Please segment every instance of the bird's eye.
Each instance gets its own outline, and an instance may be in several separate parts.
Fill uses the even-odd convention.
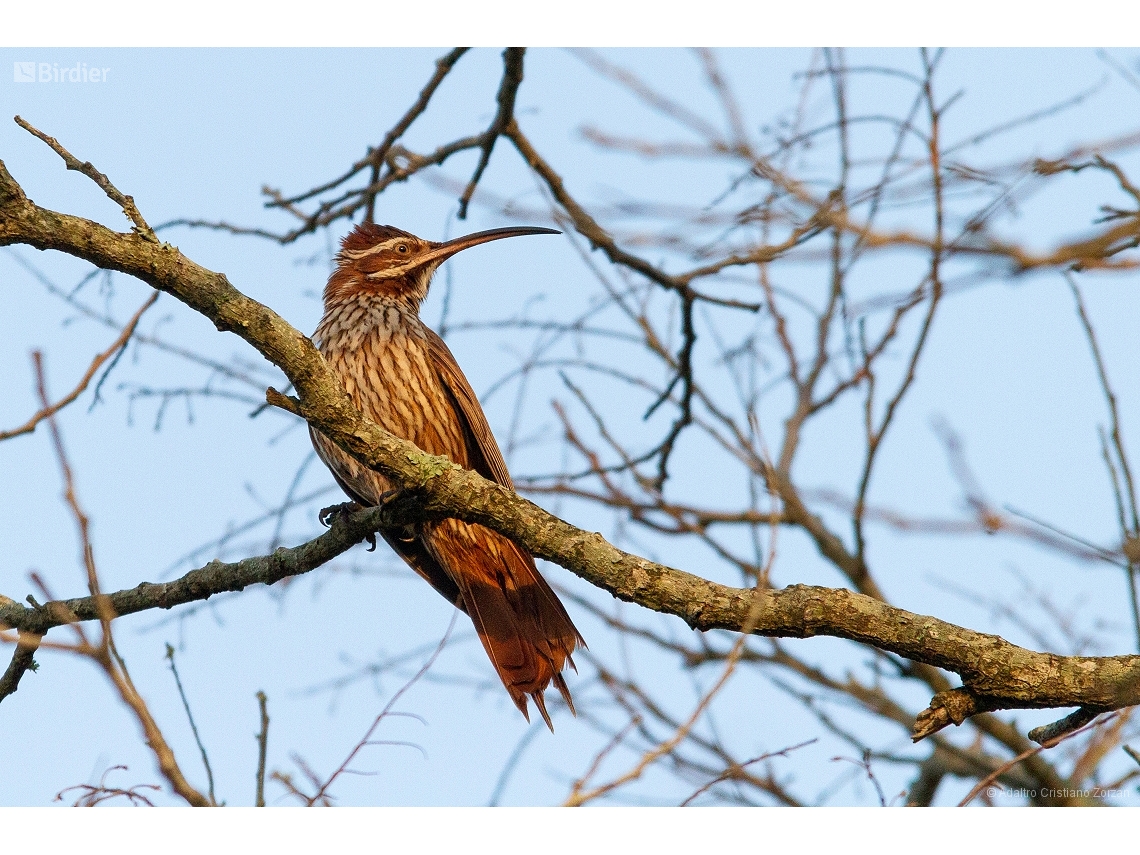
[[[397,247],[397,251],[400,253],[408,253],[408,248],[406,244],[399,244]]]

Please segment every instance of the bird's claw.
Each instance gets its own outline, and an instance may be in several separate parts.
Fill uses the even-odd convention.
[[[419,535],[418,526],[413,523],[388,529],[384,532],[386,537],[393,538],[404,543],[412,543]],[[394,505],[412,496],[415,491],[405,488],[394,488],[383,492],[378,498],[378,506]]]
[[[320,510],[318,516],[320,523],[326,527],[331,527],[334,520],[337,517],[349,514],[361,509],[360,505],[353,501],[351,501],[326,507]]]
[[[330,527],[336,518],[353,513],[364,508],[360,504],[354,501],[350,501],[321,509],[318,515],[319,522],[326,527]],[[368,551],[372,552],[376,550],[377,546],[376,534],[373,532],[366,535],[363,539],[369,544]],[[381,497],[382,502],[388,494],[398,491],[390,491]]]
[[[396,487],[385,491],[378,497],[377,505],[382,506],[397,500],[408,492],[403,488]]]

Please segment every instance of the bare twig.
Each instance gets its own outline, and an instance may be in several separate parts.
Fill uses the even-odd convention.
[[[161,791],[161,787],[151,784],[142,784],[126,789],[108,786],[106,777],[113,771],[127,771],[128,767],[124,765],[116,765],[105,770],[98,785],[82,784],[66,788],[57,793],[52,801],[62,801],[65,794],[78,790],[80,794],[72,805],[76,807],[93,807],[115,798],[125,798],[134,806],[142,805],[153,807],[153,802],[139,790]]]
[[[259,691],[256,696],[259,704],[260,720],[260,729],[256,737],[258,745],[258,759],[256,779],[255,807],[266,807],[264,790],[266,765],[269,718],[267,710],[267,696],[263,691]]]
[[[1030,740],[1041,745],[1055,742],[1067,734],[1077,731],[1097,718],[1103,711],[1082,707],[1069,715],[1053,723],[1032,729],[1027,735]]]
[[[392,146],[426,110],[435,92],[468,48],[458,47],[436,60],[435,72],[421,91],[416,101],[386,134],[379,145],[369,150],[365,158],[355,164],[344,174],[326,183],[289,198],[274,197],[265,207],[283,207],[292,210],[295,205],[341,185],[369,166],[371,170],[370,187],[377,183],[381,167],[386,161]],[[377,193],[370,193],[368,199],[365,216],[366,221],[372,221]],[[206,225],[200,222],[192,224]]]
[[[518,766],[523,754],[536,737],[545,729],[540,722],[536,721],[525,732],[508,758],[501,772],[488,802],[489,807],[498,806],[511,777]]]
[[[372,735],[383,720],[394,714],[393,708],[403,695],[409,690],[428,672],[448,643],[455,625],[458,612],[453,612],[450,622],[438,645],[419,669],[400,689],[396,691],[382,710],[376,717],[364,735],[352,749],[337,769],[327,778],[322,781],[310,775],[314,783],[318,785],[314,794],[303,796],[308,806],[325,802],[329,799],[328,790],[337,779],[348,770],[351,763],[364,748],[372,744]]]
[[[747,634],[754,626],[763,608],[758,588],[745,622],[745,632],[737,639],[725,660],[721,675],[700,699],[689,718],[668,738],[647,751],[628,771],[605,784],[586,790],[585,784],[599,765],[601,754],[590,771],[575,784],[569,797],[564,802],[564,806],[582,806],[640,778],[649,767],[662,757],[670,755],[689,735],[698,722],[705,714],[713,700],[726,685],[735,671],[747,641]]]
[[[43,636],[34,632],[21,631],[18,635],[18,640],[11,660],[6,670],[0,678],[0,701],[12,694],[17,690],[23,674],[30,670],[34,672],[38,667],[34,658]],[[0,629],[5,628],[0,622]]]
[[[146,742],[156,759],[160,770],[176,793],[193,806],[209,806],[213,803],[195,789],[184,777],[174,755],[141,695],[137,691],[123,661],[114,647],[111,624],[116,616],[110,599],[100,592],[97,570],[89,534],[89,520],[79,504],[71,467],[66,456],[61,434],[54,416],[49,416],[48,421],[55,451],[63,476],[66,501],[76,520],[92,603],[102,628],[101,642],[94,646],[87,643],[81,629],[76,625],[82,641],[81,650],[100,666],[116,688],[122,700],[134,713],[145,734]],[[41,365],[36,362],[37,389],[44,408],[50,405]]]
[[[1110,416],[1109,436],[1115,459],[1109,451],[1109,442],[1102,437],[1104,458],[1113,483],[1122,543],[1140,537],[1140,512],[1130,462],[1124,447],[1116,396],[1111,385],[1093,326],[1074,276],[1066,271],[1065,276],[1075,300],[1077,311],[1095,363],[1097,374]],[[1140,651],[1140,594],[1137,590],[1137,575],[1140,571],[1140,563],[1125,554],[1127,562],[1125,570],[1137,647]],[[1127,182],[1120,170],[1113,165],[1119,180],[1140,201],[1140,191]],[[1117,475],[1118,469],[1124,485],[1118,483]],[[1101,164],[1107,163],[1098,157]]]
[[[130,340],[142,316],[155,302],[160,294],[156,291],[144,303],[123,328],[120,334],[109,348],[97,355],[93,360],[75,388],[68,394],[55,403],[46,405],[38,411],[24,424],[16,428],[0,432],[0,441],[32,432],[41,421],[54,415],[77,399],[87,387],[91,380],[105,362],[112,357],[122,352]],[[38,366],[42,361],[42,355],[37,350],[33,355],[33,360]]]
[[[108,197],[122,208],[123,212],[132,223],[133,230],[149,241],[157,243],[158,239],[137,208],[132,197],[121,193],[104,174],[100,172],[89,162],[81,162],[60,145],[56,139],[40,131],[17,115],[14,120],[18,125],[45,143],[63,159],[68,170],[78,171],[92,180]]]
[[[510,47],[503,51],[504,72],[496,98],[499,106],[495,116],[487,130],[483,135],[483,141],[480,146],[480,157],[472,176],[459,200],[458,219],[466,219],[468,206],[478,184],[489,162],[495,144],[507,126],[514,118],[514,105],[518,90],[523,78],[523,58],[526,48]]]
[[[202,741],[177,669],[175,661],[175,652],[173,646],[166,643],[166,657],[170,664],[170,668],[175,680],[176,686],[190,725],[196,743],[201,755],[208,781],[208,796],[211,803],[217,804],[214,788],[214,778],[207,751]]]
[[[967,805],[980,793],[996,781],[1000,774],[1021,762],[1061,743],[1094,727],[1099,725],[1094,721],[1078,729],[1066,731],[1022,753],[997,770],[981,779],[977,783],[961,801],[958,806],[963,807]],[[1100,722],[1099,724],[1106,723],[1116,717],[1115,713]]]
[[[679,804],[680,808],[692,804],[695,800],[718,784],[728,780],[732,780],[741,776],[741,772],[749,766],[777,757],[786,757],[792,752],[816,743],[817,739],[812,739],[775,751],[765,753],[739,764],[732,764],[720,775],[700,787]]]

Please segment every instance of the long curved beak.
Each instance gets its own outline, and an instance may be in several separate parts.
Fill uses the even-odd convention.
[[[440,243],[434,243],[431,249],[416,261],[423,263],[435,261],[441,262],[461,251],[477,245],[504,238],[529,235],[562,234],[558,230],[541,227],[520,226],[499,228],[481,231]]]

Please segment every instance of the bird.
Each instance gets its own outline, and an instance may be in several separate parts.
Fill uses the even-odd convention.
[[[419,312],[435,272],[445,260],[465,249],[502,238],[560,233],[543,227],[508,227],[482,231],[443,242],[425,240],[391,225],[358,223],[343,239],[324,293],[324,312],[312,339],[358,409],[388,432],[513,490],[511,476],[475,393],[443,339],[422,322]],[[452,518],[379,532],[392,549],[440,594],[470,617],[484,649],[513,702],[529,723],[528,698],[533,701],[551,732],[554,728],[543,698],[552,683],[574,714],[573,699],[562,673],[565,665],[575,669],[572,653],[586,644],[557,595],[538,571],[533,556],[511,540],[483,526]],[[315,451],[351,501],[362,507],[379,506],[399,493],[384,475],[361,464],[311,425],[310,435]],[[322,510],[321,521],[335,508]]]

